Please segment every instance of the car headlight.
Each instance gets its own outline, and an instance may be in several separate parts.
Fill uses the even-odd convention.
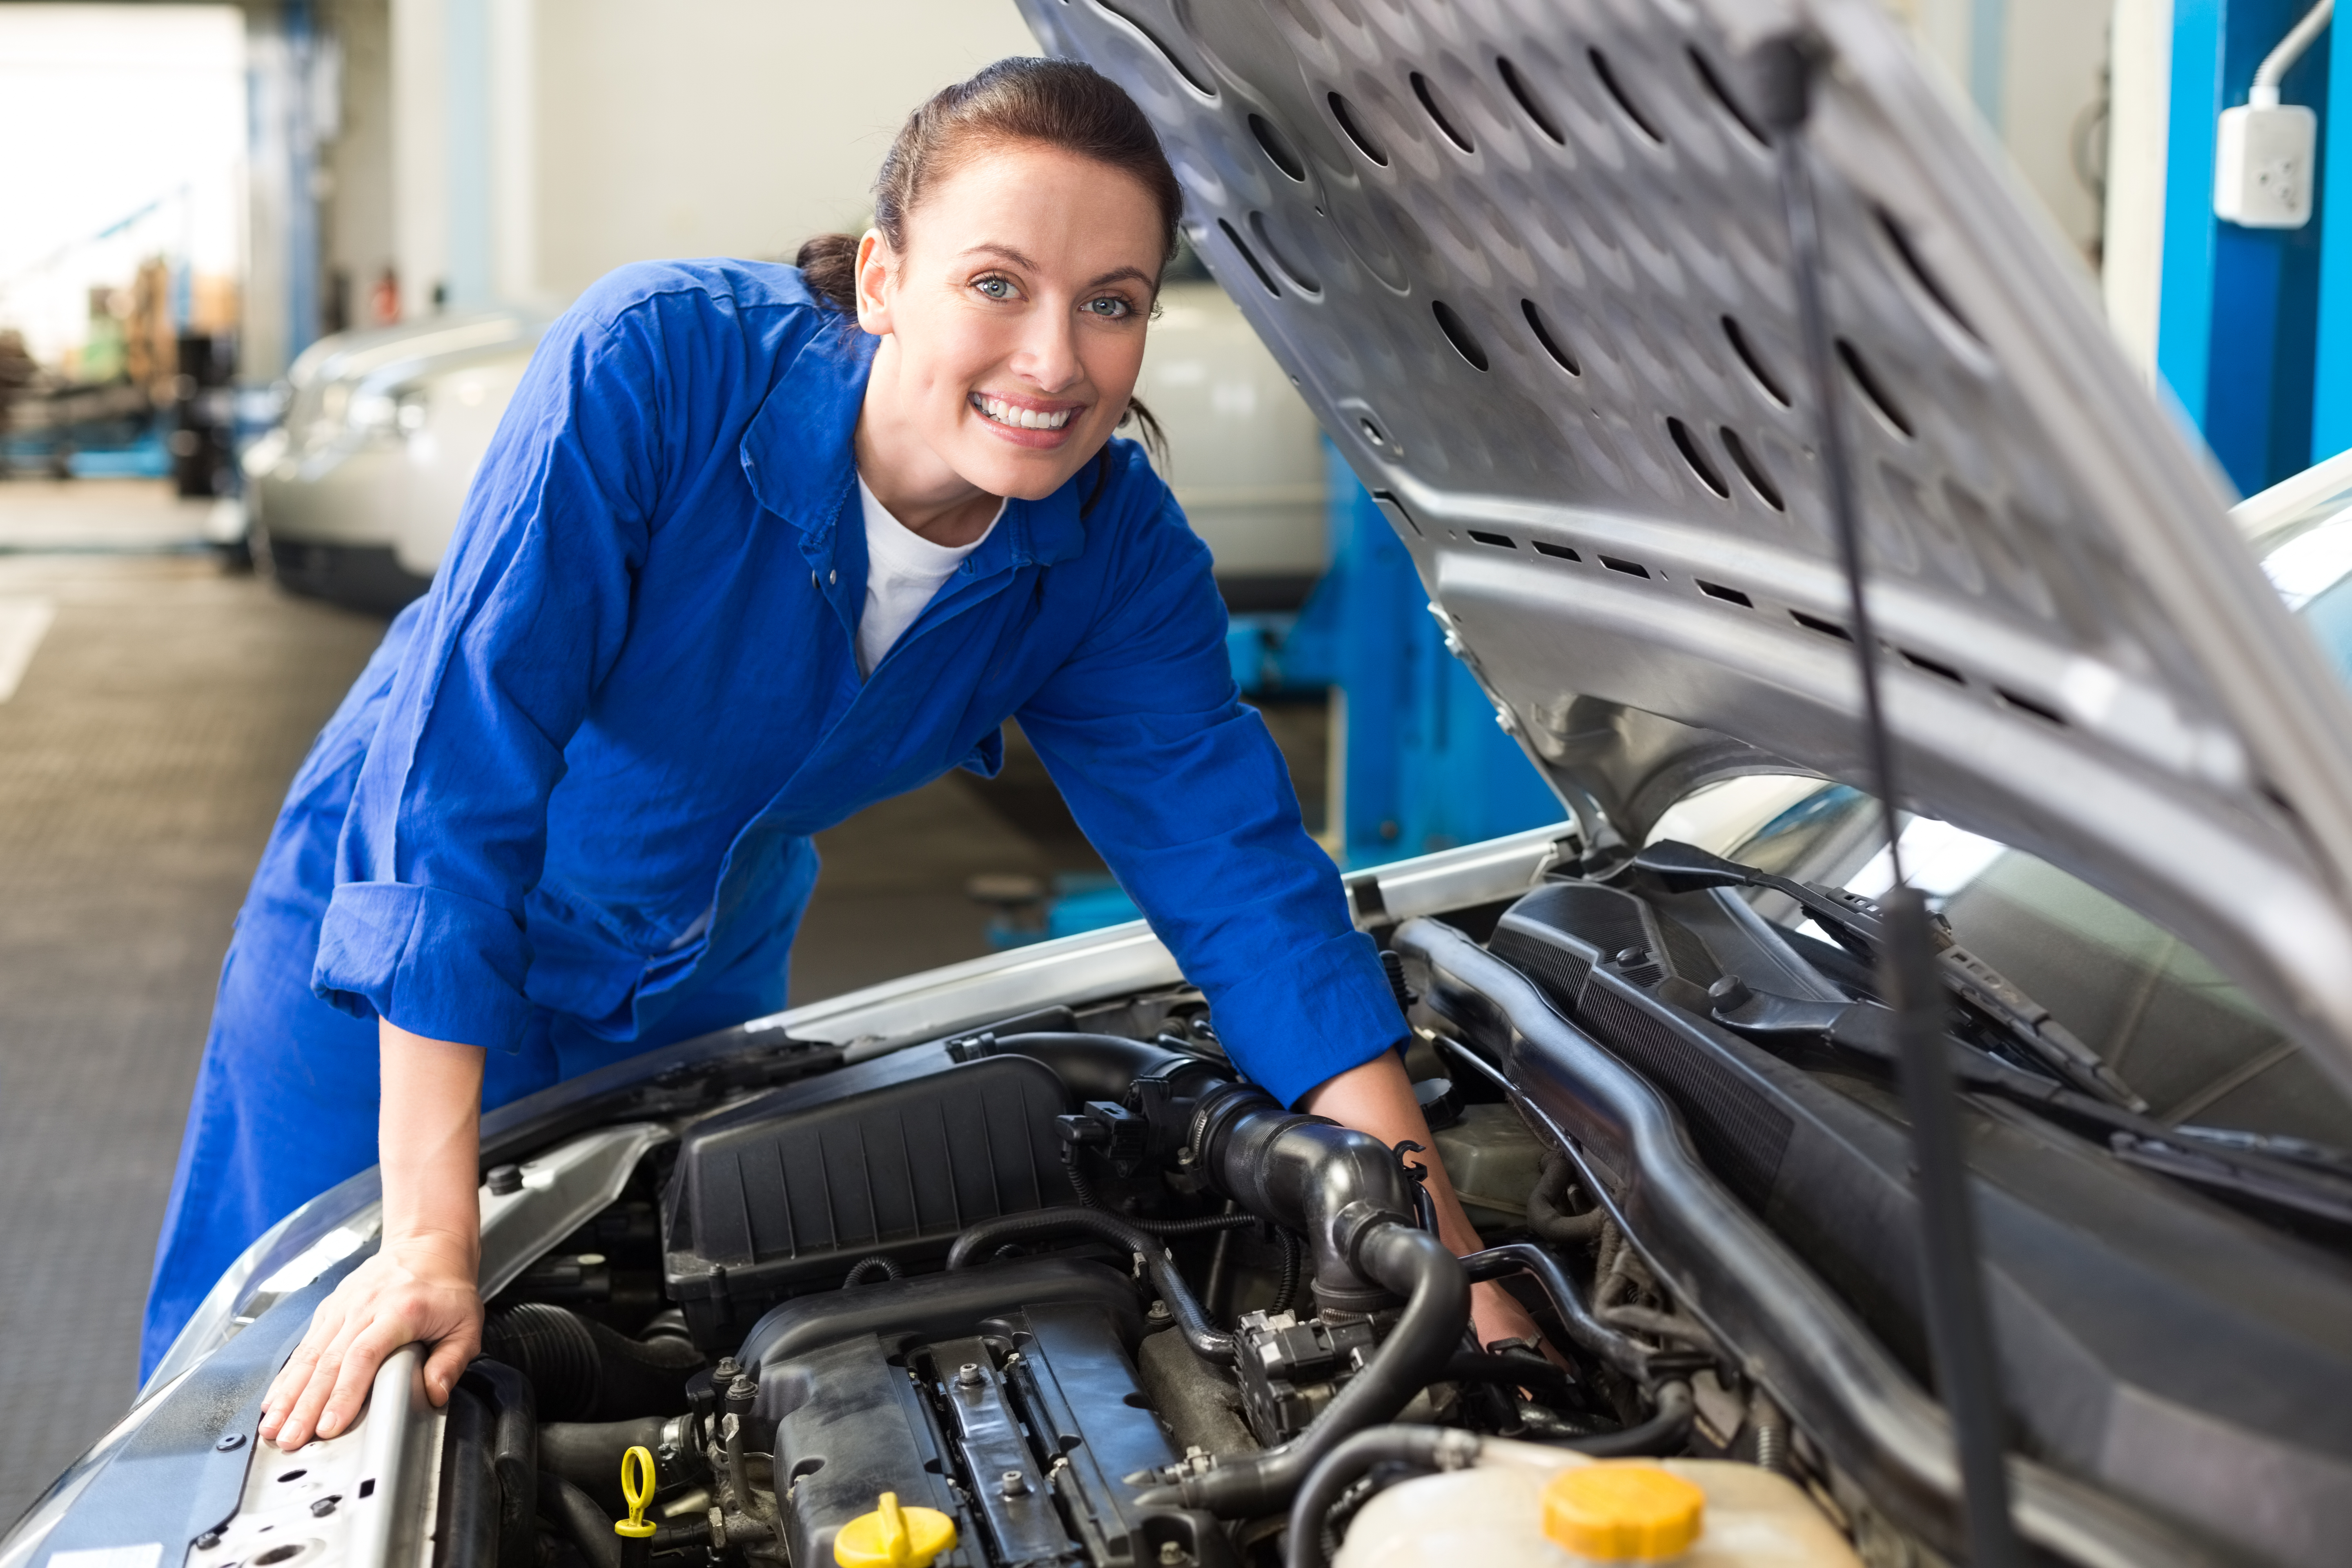
[[[395,428],[399,411],[397,397],[388,393],[375,390],[363,390],[352,396],[346,409],[347,423],[353,431],[366,435],[385,434]]]

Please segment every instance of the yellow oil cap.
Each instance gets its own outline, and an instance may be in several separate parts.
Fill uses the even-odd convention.
[[[1564,1470],[1547,1486],[1544,1494],[1544,1530],[1550,1540],[1576,1556],[1605,1562],[1657,1562],[1681,1554],[1699,1539],[1703,1527],[1705,1494],[1697,1485],[1654,1465],[1602,1463]]]
[[[938,1510],[921,1507],[901,1507],[895,1493],[881,1493],[877,1510],[848,1521],[836,1534],[833,1555],[840,1568],[929,1568],[935,1558],[955,1548],[958,1534],[952,1518]]]

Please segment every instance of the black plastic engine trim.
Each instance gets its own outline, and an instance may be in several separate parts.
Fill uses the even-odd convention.
[[[1945,1414],[1840,1299],[1706,1167],[1674,1107],[1638,1075],[1556,1011],[1529,979],[1442,922],[1422,918],[1399,928],[1391,945],[1431,967],[1431,1005],[1468,1030],[1489,1035],[1476,1043],[1501,1054],[1521,1105],[1583,1168],[1598,1196],[1683,1306],[1744,1358],[1748,1369],[1897,1524],[1948,1554],[1958,1549],[1958,1478]],[[2231,1561],[2165,1521],[2046,1467],[2012,1455],[2010,1467],[2018,1523],[2027,1540],[2069,1562],[2108,1568],[2212,1564]]]

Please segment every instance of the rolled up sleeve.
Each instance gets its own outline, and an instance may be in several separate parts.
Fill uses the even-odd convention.
[[[1079,823],[1192,982],[1207,994],[1221,1037],[1236,1064],[1285,1104],[1398,1043],[1407,1033],[1370,938],[1353,930],[1335,866],[1305,832],[1286,764],[1258,713],[1239,701],[1224,645],[1225,617],[1205,549],[1165,498],[1161,513],[1124,540],[1114,590],[1076,653],[1022,710],[1019,718]]]
[[[323,921],[312,984],[318,994],[354,1016],[379,1016],[425,1037],[513,1050],[530,1016],[524,901],[544,867],[548,803],[593,692],[618,655],[660,485],[662,343],[657,300],[605,310],[593,290],[542,340],[471,487],[448,554],[425,602],[359,776],[339,845],[335,888]]]

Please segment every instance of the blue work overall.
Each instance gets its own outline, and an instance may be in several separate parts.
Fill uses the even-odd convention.
[[[152,1368],[215,1279],[269,1224],[376,1159],[379,1016],[419,1036],[488,1047],[485,1106],[496,1106],[584,1071],[784,1006],[787,953],[818,870],[810,836],[960,765],[991,775],[1002,763],[1001,724],[1017,715],[1089,837],[1211,1005],[1235,1062],[1286,1102],[1396,1043],[1404,1030],[1370,940],[1352,930],[1333,865],[1303,832],[1282,757],[1232,682],[1209,554],[1134,445],[1118,440],[1045,500],[1016,501],[865,680],[854,653],[867,572],[852,444],[875,343],[781,266],[724,261],[632,266],[594,287],[544,338],[471,488],[452,548],[428,595],[403,615],[301,766],[264,855],[231,942],[162,1236],[142,1351]]]

